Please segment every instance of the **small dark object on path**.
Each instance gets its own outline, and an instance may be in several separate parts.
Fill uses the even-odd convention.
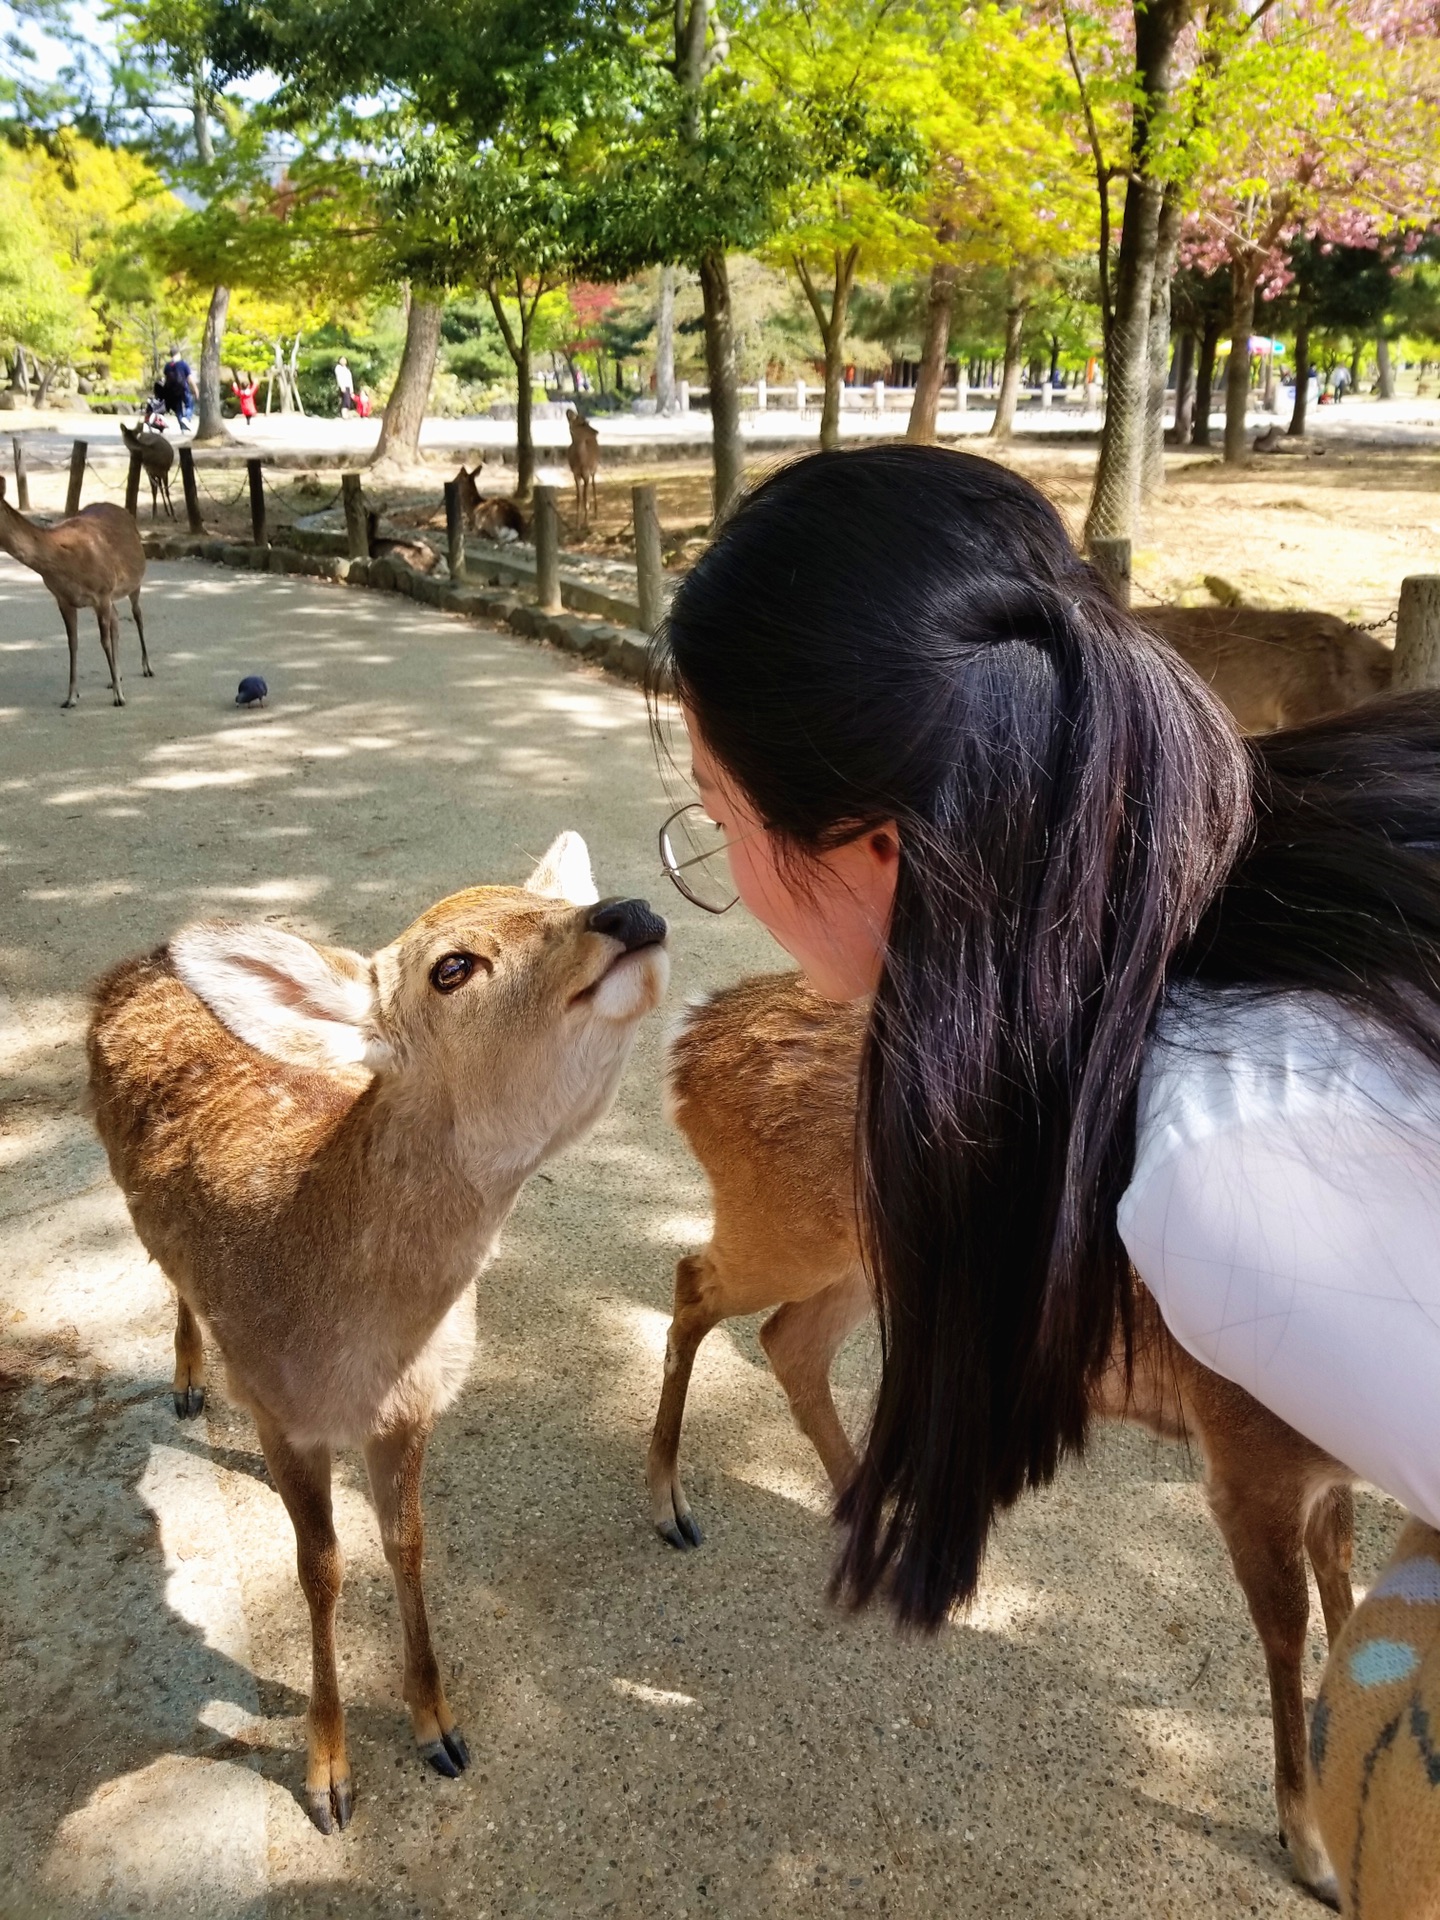
[[[268,693],[267,683],[262,676],[250,675],[240,681],[235,701],[236,706],[263,705]]]

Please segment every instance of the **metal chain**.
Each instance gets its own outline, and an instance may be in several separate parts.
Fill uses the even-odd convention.
[[[1392,611],[1374,621],[1366,623],[1354,622],[1348,622],[1362,632],[1375,632],[1397,620],[1398,614],[1396,610]]]

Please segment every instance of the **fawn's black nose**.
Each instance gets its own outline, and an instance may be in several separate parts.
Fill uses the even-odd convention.
[[[611,898],[600,901],[590,911],[586,923],[588,930],[619,940],[628,952],[663,943],[667,934],[667,923],[644,900],[636,899]]]

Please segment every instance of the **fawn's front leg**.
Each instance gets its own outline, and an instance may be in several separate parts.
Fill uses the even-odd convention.
[[[301,1451],[291,1446],[275,1423],[257,1412],[257,1427],[267,1464],[296,1530],[299,1580],[310,1610],[312,1635],[312,1684],[308,1718],[307,1811],[322,1834],[347,1826],[353,1808],[353,1784],[349,1766],[335,1655],[334,1618],[343,1579],[343,1558],[334,1529],[331,1506],[331,1455],[326,1446]]]
[[[428,1429],[415,1426],[371,1436],[364,1451],[386,1557],[392,1569],[402,1621],[405,1665],[403,1696],[409,1708],[416,1741],[423,1758],[442,1776],[454,1778],[470,1764],[469,1748],[446,1702],[431,1641],[422,1583],[423,1527],[421,1481]]]

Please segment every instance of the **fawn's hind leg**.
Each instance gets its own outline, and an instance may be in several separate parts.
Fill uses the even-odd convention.
[[[386,1557],[392,1570],[401,1614],[405,1665],[403,1690],[420,1753],[438,1773],[453,1779],[468,1766],[471,1755],[446,1701],[430,1636],[422,1582],[423,1536],[421,1481],[428,1431],[420,1427],[408,1427],[368,1438],[364,1451]]]
[[[846,1488],[855,1471],[856,1455],[835,1408],[829,1372],[843,1341],[868,1313],[872,1301],[862,1272],[857,1272],[806,1299],[783,1304],[763,1325],[759,1336],[774,1374],[785,1392],[797,1424],[816,1449],[837,1497]]]
[[[177,1316],[174,1340],[175,1350],[175,1367],[173,1383],[174,1408],[178,1418],[187,1419],[197,1417],[204,1409],[205,1399],[203,1338],[198,1320],[184,1299],[180,1297],[177,1301]]]
[[[130,597],[130,604],[140,642],[143,677],[155,677],[149,661],[140,602],[140,592],[138,588]]]
[[[1273,1460],[1257,1468],[1256,1458],[1217,1459],[1212,1453],[1209,1492],[1211,1508],[1223,1534],[1264,1650],[1269,1679],[1275,1754],[1275,1789],[1282,1841],[1288,1846],[1293,1875],[1320,1898],[1338,1906],[1338,1885],[1307,1799],[1307,1733],[1302,1686],[1309,1608],[1304,1549],[1306,1522],[1301,1476],[1274,1470]]]
[[[331,1503],[331,1459],[328,1447],[298,1450],[287,1441],[278,1426],[257,1410],[256,1424],[267,1465],[296,1531],[298,1577],[310,1611],[312,1636],[312,1683],[307,1723],[306,1805],[311,1819],[323,1834],[348,1825],[353,1805],[353,1784],[349,1766],[335,1655],[334,1618],[343,1579],[343,1556],[334,1530]]]
[[[703,1339],[726,1314],[708,1284],[713,1262],[708,1250],[700,1255],[685,1255],[677,1262],[672,1319],[667,1338],[662,1393],[647,1459],[647,1473],[652,1523],[664,1541],[680,1550],[701,1545],[704,1537],[686,1501],[678,1471],[678,1453],[687,1392],[696,1353]]]

